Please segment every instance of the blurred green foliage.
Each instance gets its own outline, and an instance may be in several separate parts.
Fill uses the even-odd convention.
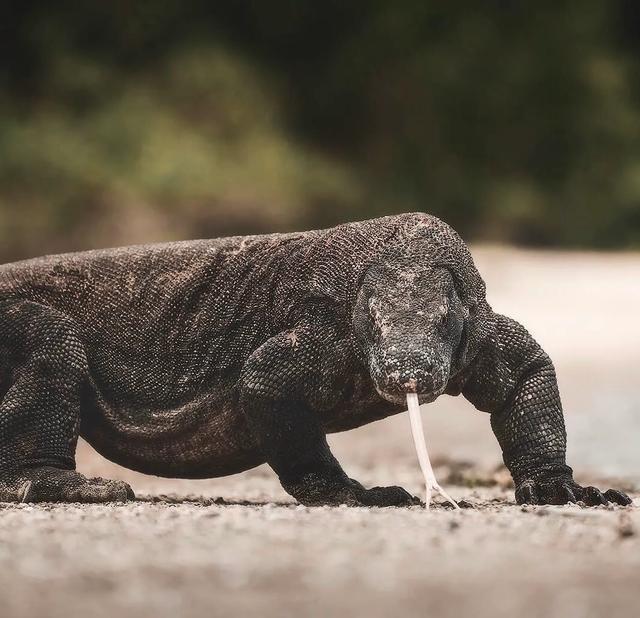
[[[145,241],[312,227],[409,210],[425,210],[442,216],[467,237],[542,245],[608,247],[640,247],[640,9],[630,0],[592,0],[527,3],[514,1],[460,2],[363,1],[180,2],[176,0],[113,1],[108,3],[24,2],[4,6],[0,21],[0,260],[46,252]]]

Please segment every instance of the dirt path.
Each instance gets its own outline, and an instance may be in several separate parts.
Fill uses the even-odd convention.
[[[525,509],[504,503],[508,496],[499,489],[470,491],[455,487],[456,494],[466,494],[471,507],[457,513],[447,509],[390,509],[306,508],[293,505],[215,505],[208,499],[179,504],[145,502],[124,506],[13,506],[0,511],[0,587],[2,593],[2,616],[100,617],[229,616],[427,615],[492,617],[506,615],[551,617],[630,616],[637,603],[638,574],[640,570],[640,510],[568,507],[531,507]]]

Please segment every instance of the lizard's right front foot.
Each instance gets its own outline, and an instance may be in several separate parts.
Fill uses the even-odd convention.
[[[284,488],[302,504],[306,506],[340,506],[338,505],[377,507],[403,507],[423,504],[420,499],[410,494],[402,488],[397,486],[365,488],[358,482],[348,478],[330,479],[314,474],[310,474],[295,483],[283,484]]]
[[[0,473],[0,502],[26,502],[30,503],[43,502],[92,503],[115,502],[123,502],[136,499],[134,493],[128,484],[122,481],[117,481],[98,478],[88,478],[74,471],[48,467],[26,469],[10,475]]]

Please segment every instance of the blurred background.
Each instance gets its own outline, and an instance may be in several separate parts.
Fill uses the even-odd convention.
[[[640,480],[640,401],[637,390],[640,331],[635,325],[640,300],[640,238],[640,4],[629,0],[577,0],[531,3],[511,1],[455,2],[353,0],[349,2],[150,0],[87,3],[61,2],[4,2],[0,22],[0,263],[46,253],[147,242],[312,228],[410,210],[439,214],[469,239],[495,308],[524,322],[555,360],[567,410],[571,458],[580,470]],[[435,453],[496,467],[501,458],[485,417],[474,412],[466,402],[447,399],[435,405]],[[381,441],[389,447],[388,461],[414,460],[403,417],[331,439],[357,467],[378,472]],[[366,448],[354,448],[360,435]]]
[[[635,325],[640,298],[640,190],[640,4],[627,0],[571,0],[531,4],[517,1],[455,2],[353,0],[349,2],[150,0],[87,3],[61,2],[4,2],[0,22],[0,263],[46,253],[147,242],[312,228],[410,210],[439,214],[469,239],[495,308],[524,322],[555,360],[567,410],[571,458],[582,470],[640,480],[640,401],[637,390],[640,331]],[[446,399],[435,405],[435,453],[495,466],[501,458],[486,419],[463,401]],[[414,460],[403,417],[331,439],[356,466],[376,470],[382,441],[389,446],[388,461]],[[360,435],[367,448],[352,448]]]
[[[640,247],[640,5],[630,0],[577,0],[530,3],[507,1],[441,3],[420,1],[224,2],[166,0],[81,3],[62,0],[57,2],[5,2],[0,19],[0,261],[48,252],[160,240],[310,228],[408,210],[425,210],[443,217],[469,239],[558,247],[621,248]]]

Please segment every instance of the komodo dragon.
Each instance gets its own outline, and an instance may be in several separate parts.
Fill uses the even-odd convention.
[[[492,311],[485,298],[485,286],[462,239],[447,224],[428,214],[412,213],[341,225],[327,230],[192,241],[60,255],[0,266],[0,501],[100,502],[133,499],[133,492],[125,482],[85,477],[75,470],[75,449],[79,434],[108,459],[136,471],[169,477],[204,478],[234,474],[266,462],[275,470],[284,489],[302,504],[388,506],[414,505],[419,501],[399,486],[366,488],[347,476],[329,449],[325,434],[354,428],[405,410],[406,393],[417,393],[422,404],[444,394],[463,395],[480,410],[489,412],[492,426],[514,481],[518,503],[631,503],[626,494],[577,485],[565,460],[566,435],[553,362],[518,322]]]

